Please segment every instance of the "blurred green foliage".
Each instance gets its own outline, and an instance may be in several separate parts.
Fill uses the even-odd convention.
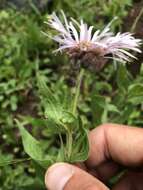
[[[6,163],[14,158],[17,162],[0,168],[0,190],[30,190],[34,189],[39,190],[45,189],[44,184],[44,170],[36,163],[28,159],[28,155],[24,153],[20,135],[14,119],[19,118],[23,119],[24,124],[34,137],[41,139],[43,148],[46,150],[49,148],[51,152],[58,152],[58,143],[56,129],[55,134],[49,129],[44,127],[45,125],[41,119],[44,117],[43,106],[43,102],[40,101],[40,97],[36,73],[38,68],[41,76],[45,78],[47,84],[53,92],[61,98],[68,87],[65,83],[65,79],[69,78],[70,65],[67,57],[60,55],[53,55],[52,52],[56,45],[40,33],[46,28],[43,22],[52,11],[58,11],[62,8],[67,15],[78,19],[82,18],[87,22],[95,26],[95,28],[103,28],[113,17],[117,16],[119,18],[113,23],[113,31],[122,30],[123,20],[127,14],[129,9],[134,3],[130,0],[115,0],[111,1],[101,0],[81,0],[77,1],[69,0],[56,0],[50,2],[47,6],[46,11],[40,12],[32,2],[29,5],[29,9],[20,11],[14,7],[0,9],[0,151],[0,164],[4,159]],[[83,82],[80,101],[78,107],[79,112],[86,128],[93,128],[102,123],[109,122],[115,122],[139,126],[143,126],[143,108],[142,104],[143,100],[143,67],[140,68],[140,72],[134,77],[125,65],[116,64],[116,70],[112,60],[100,73],[87,71],[86,75]],[[18,161],[20,158],[24,161]]]

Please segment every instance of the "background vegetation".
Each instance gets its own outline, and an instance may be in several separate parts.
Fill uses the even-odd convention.
[[[72,69],[68,59],[63,55],[53,55],[52,51],[58,46],[41,34],[41,30],[46,30],[46,26],[43,23],[48,15],[55,11],[64,10],[67,15],[78,19],[83,18],[86,22],[95,26],[95,28],[103,28],[114,16],[118,16],[112,27],[112,31],[133,31],[137,37],[142,38],[143,18],[137,17],[141,11],[142,1],[124,0],[77,0],[52,0],[37,2],[27,1],[23,4],[19,4],[18,1],[6,1],[2,0],[0,12],[0,163],[10,159],[17,160],[16,163],[11,164],[4,167],[0,167],[0,190],[33,190],[31,189],[41,190],[45,189],[43,177],[44,171],[37,164],[30,160],[24,152],[19,131],[15,122],[15,118],[20,118],[24,122],[26,127],[37,139],[41,139],[44,147],[49,147],[50,151],[54,151],[59,148],[55,146],[56,136],[47,128],[43,128],[40,118],[43,118],[43,105],[40,100],[39,88],[36,73],[38,68],[39,72],[53,92],[62,96],[67,88],[75,83],[76,70]],[[143,61],[142,55],[137,55],[139,59],[133,63],[127,66],[117,63],[111,64],[112,61],[108,62],[102,70],[98,71],[94,68],[92,71],[87,72],[81,88],[81,97],[78,109],[86,127],[93,128],[102,123],[109,122],[114,122],[143,127],[143,68],[141,64]]]

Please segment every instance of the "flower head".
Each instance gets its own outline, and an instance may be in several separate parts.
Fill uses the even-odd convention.
[[[52,37],[47,34],[47,35],[55,41],[59,43],[59,47],[55,52],[61,51],[65,51],[72,56],[76,56],[81,54],[82,53],[92,53],[92,55],[97,56],[101,56],[105,57],[110,54],[112,54],[113,58],[114,58],[121,61],[130,61],[130,58],[137,58],[130,53],[129,52],[130,50],[141,53],[140,52],[139,45],[141,44],[141,40],[139,39],[135,39],[132,35],[132,34],[128,32],[124,33],[118,33],[115,35],[110,31],[110,27],[111,23],[108,24],[102,31],[98,30],[94,32],[93,31],[93,26],[88,27],[88,25],[81,20],[80,23],[75,20],[72,17],[68,23],[68,21],[63,11],[61,11],[64,20],[63,24],[62,22],[57,16],[55,13],[52,14],[46,23],[52,28],[56,30],[58,33],[56,36]]]

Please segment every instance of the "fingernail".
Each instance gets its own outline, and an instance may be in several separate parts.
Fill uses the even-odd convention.
[[[46,174],[45,179],[45,183],[48,190],[63,190],[64,188],[64,187],[69,180],[73,175],[74,171],[73,170],[74,167],[70,166],[69,164],[61,163],[57,163],[55,164],[49,168]]]

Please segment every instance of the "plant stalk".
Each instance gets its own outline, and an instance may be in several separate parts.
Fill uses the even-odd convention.
[[[78,77],[77,82],[76,90],[75,97],[73,102],[73,106],[72,113],[75,115],[77,107],[79,96],[81,84],[84,73],[84,69],[81,69],[81,70]]]
[[[139,20],[142,16],[143,12],[143,6],[140,11],[133,24],[131,28],[131,32],[134,32],[137,24]]]
[[[69,162],[71,157],[72,151],[72,144],[73,142],[72,133],[70,130],[67,135],[67,147],[68,145],[67,149],[68,151],[67,154],[68,160]]]
[[[72,112],[74,116],[76,114],[77,106],[79,97],[81,84],[84,73],[84,71],[85,70],[81,69],[78,77],[77,82],[75,96],[73,102]],[[69,162],[71,157],[72,151],[72,146],[73,142],[72,131],[70,130],[67,131],[67,137],[66,135],[67,141],[67,154],[68,160]]]

